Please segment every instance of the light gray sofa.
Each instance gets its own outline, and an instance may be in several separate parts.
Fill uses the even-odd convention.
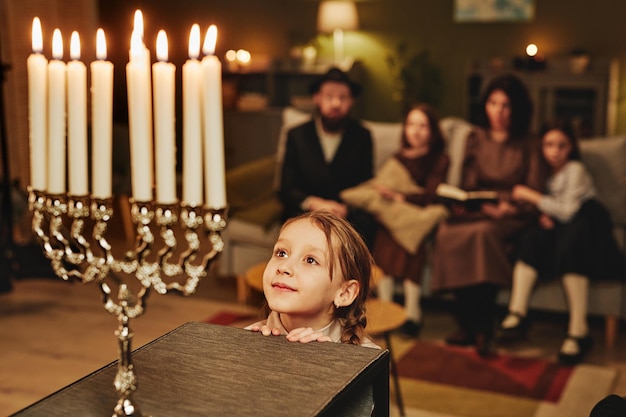
[[[239,300],[244,301],[247,289],[243,277],[247,269],[269,258],[280,228],[279,219],[281,207],[276,195],[277,175],[288,129],[309,119],[310,114],[291,108],[285,108],[282,115],[283,121],[276,154],[230,170],[227,174],[227,190],[231,214],[228,226],[224,233],[225,247],[218,264],[219,274],[238,277]],[[609,209],[616,225],[616,236],[623,246],[626,221],[626,136],[599,138],[582,141],[581,145],[582,157],[594,177],[601,199]],[[593,284],[591,288],[589,310],[590,314],[604,316],[606,320],[606,342],[610,347],[615,341],[619,318],[626,318],[626,285],[617,282]],[[454,185],[459,185],[465,138],[471,127],[465,120],[451,117],[441,119],[441,127],[446,139],[447,151],[451,159],[447,182]],[[386,123],[363,121],[370,130],[374,141],[374,164],[377,169],[399,146],[402,127],[400,123]],[[567,312],[567,305],[560,282],[551,282],[537,286],[530,303],[531,309]],[[423,297],[432,297],[429,286],[430,269],[428,265],[424,275]],[[499,295],[498,302],[506,306],[510,293],[504,289]]]

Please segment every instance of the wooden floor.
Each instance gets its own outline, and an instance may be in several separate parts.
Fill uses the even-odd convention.
[[[104,311],[97,286],[90,284],[68,283],[56,278],[28,278],[15,281],[13,291],[0,296],[0,415],[10,414],[67,385],[117,358],[117,346],[114,331],[117,326],[116,319]],[[234,278],[208,277],[200,283],[197,293],[190,297],[152,295],[148,300],[146,314],[130,322],[134,333],[133,348],[138,347],[186,322],[203,320],[224,309],[250,314],[260,312],[261,298],[253,294],[247,305],[237,305]],[[554,356],[559,348],[565,328],[565,317],[556,315],[534,316],[530,340],[515,348],[526,354],[547,357]],[[602,319],[593,319],[591,323],[596,345],[588,359],[590,363],[614,367],[620,371],[613,392],[626,394],[626,335],[619,335],[615,349],[609,350],[603,346]],[[453,330],[454,325],[444,305],[426,303],[422,339],[442,339]],[[396,336],[392,341],[398,354],[408,344]],[[391,415],[398,415],[394,407]]]

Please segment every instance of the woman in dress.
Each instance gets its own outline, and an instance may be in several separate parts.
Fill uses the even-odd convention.
[[[445,181],[449,165],[449,158],[444,152],[444,142],[439,126],[439,119],[431,106],[424,104],[417,104],[410,107],[405,118],[400,150],[392,156],[406,169],[414,183],[423,189],[419,192],[401,192],[379,184],[376,188],[384,198],[396,201],[403,201],[422,207],[436,202],[435,191],[438,185]],[[404,303],[407,319],[401,329],[404,334],[411,337],[417,337],[422,326],[420,302],[422,274],[426,259],[425,248],[423,244],[418,247],[416,252],[412,253],[398,243],[386,226],[381,225],[376,237],[373,250],[373,256],[378,266],[384,271],[385,275],[377,285],[379,299],[392,301],[395,281],[401,281],[404,289]]]
[[[500,287],[510,286],[512,273],[511,252],[519,233],[529,225],[536,216],[536,210],[531,204],[512,200],[511,195],[512,188],[519,183],[540,191],[543,183],[540,177],[536,139],[529,134],[532,106],[526,87],[517,77],[508,74],[492,79],[483,93],[478,123],[467,138],[462,170],[461,188],[468,191],[484,190],[497,191],[499,200],[497,204],[482,204],[477,211],[470,211],[461,205],[452,206],[452,216],[439,226],[435,239],[434,266],[432,287],[434,291],[449,292],[453,294],[453,307],[459,330],[445,340],[450,344],[476,347],[480,355],[487,355],[495,324],[495,304],[497,293]]]

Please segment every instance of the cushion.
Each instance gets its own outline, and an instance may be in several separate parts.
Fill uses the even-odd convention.
[[[448,216],[448,210],[442,205],[429,205],[425,207],[421,207],[405,202],[393,201],[383,198],[376,189],[376,184],[382,184],[393,190],[404,193],[418,193],[423,190],[414,182],[406,168],[395,158],[388,158],[372,180],[363,183],[357,186],[343,190],[340,194],[343,200],[351,205],[365,210],[373,214],[388,230],[398,244],[411,254],[415,254],[421,245],[422,241],[427,237],[437,224]]]
[[[363,126],[369,129],[372,136],[374,151],[374,169],[376,172],[390,156],[399,149],[401,143],[402,127],[402,123],[394,123],[376,122],[364,120],[362,122]]]
[[[613,222],[620,224],[626,224],[626,162],[626,136],[611,137],[580,140],[581,157],[583,162],[589,170],[598,191],[598,197],[605,205],[611,214]]]
[[[272,184],[274,176],[276,161],[275,156],[270,156],[239,166],[228,171],[226,177],[226,183],[230,213],[233,218],[238,218],[247,220],[264,227],[268,227],[280,218],[282,208]]]

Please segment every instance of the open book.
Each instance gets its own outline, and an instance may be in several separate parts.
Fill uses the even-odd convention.
[[[476,210],[480,209],[480,205],[486,203],[497,204],[498,200],[498,193],[495,191],[466,191],[449,184],[442,183],[436,188],[436,193],[441,202],[448,204],[458,204],[465,205],[470,210]]]

